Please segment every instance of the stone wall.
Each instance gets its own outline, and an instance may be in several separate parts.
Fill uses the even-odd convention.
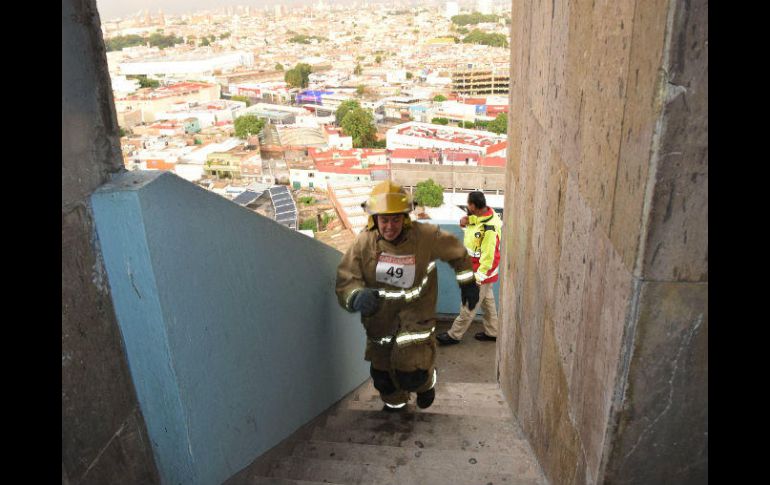
[[[122,168],[119,138],[98,14],[94,0],[67,0],[62,3],[62,482],[73,485],[109,483],[113,484],[158,483],[158,478],[142,415],[139,409],[125,358],[121,336],[116,322],[108,284],[95,234],[88,198],[94,190]]]
[[[686,483],[703,481],[707,468],[707,197],[708,193],[707,144],[707,3],[702,0],[620,0],[616,2],[513,2],[511,33],[511,103],[503,246],[504,274],[501,284],[501,331],[498,359],[500,384],[552,483],[660,483],[663,477]]]

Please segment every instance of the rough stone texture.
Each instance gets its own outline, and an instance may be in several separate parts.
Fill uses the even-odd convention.
[[[636,266],[640,235],[643,229],[642,217],[648,182],[653,137],[660,111],[659,89],[660,67],[662,63],[668,0],[651,0],[637,3],[633,25],[644,25],[646,28],[634,28],[628,76],[627,100],[621,133],[621,146],[616,183],[610,237],[617,251],[622,255],[625,267],[637,277],[641,276]]]
[[[107,67],[95,1],[64,1],[62,5],[62,475],[62,483],[158,483],[157,475],[128,370],[94,231],[91,214],[86,201],[88,196],[122,166]]]
[[[703,433],[687,438],[686,408],[698,424],[707,411],[706,397],[673,402],[654,431],[645,431],[666,406],[666,393],[695,395],[680,378],[668,382],[683,353],[679,339],[666,347],[650,337],[664,333],[673,314],[701,314],[707,299],[670,297],[670,292],[688,291],[685,287],[652,293],[649,281],[694,282],[707,281],[707,39],[705,2],[623,0],[616,2],[578,0],[569,2],[513,2],[511,32],[511,107],[502,258],[505,271],[500,288],[501,331],[498,342],[498,372],[502,390],[550,481],[561,484],[617,482],[660,483],[666,473],[639,472],[654,462],[686,482],[704,476],[707,463]],[[704,325],[688,352],[692,382],[702,384],[708,376],[704,358],[708,327]],[[676,446],[684,440],[689,449],[665,454],[657,450]],[[638,389],[657,390],[658,398],[639,398]],[[644,372],[645,364],[657,358],[655,375]],[[628,462],[621,460],[637,444]]]
[[[664,68],[667,75],[664,89],[665,103],[657,159],[657,171],[651,211],[649,217],[643,268],[643,278],[655,281],[678,281],[703,282],[708,280],[708,14],[707,0],[676,0],[672,6],[674,10],[668,61]]]
[[[683,284],[649,282],[642,285],[639,320],[637,326],[635,351],[631,363],[624,407],[620,414],[616,441],[611,454],[606,474],[606,484],[664,483],[707,484],[708,444],[708,306],[708,285],[700,283]]]

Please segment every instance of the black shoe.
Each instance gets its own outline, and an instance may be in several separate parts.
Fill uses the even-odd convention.
[[[437,335],[436,338],[439,344],[442,345],[446,345],[459,344],[461,340],[457,340],[449,336],[447,332],[443,332],[443,333]]]
[[[489,336],[487,335],[483,332],[479,332],[474,335],[474,336],[477,340],[484,341],[496,341],[496,337]]]
[[[390,413],[398,413],[403,411],[406,410],[406,405],[397,408],[391,407],[384,403],[382,411]]]
[[[435,388],[432,388],[427,391],[421,393],[417,393],[416,401],[419,408],[423,409],[427,408],[431,406],[434,400],[435,396]]]

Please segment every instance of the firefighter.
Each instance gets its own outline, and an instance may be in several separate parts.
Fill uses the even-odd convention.
[[[416,403],[421,408],[429,408],[435,397],[436,370],[434,365],[436,352],[435,325],[434,315],[437,298],[437,281],[436,258],[453,266],[461,292],[461,303],[472,309],[478,302],[479,288],[475,281],[471,261],[462,243],[453,235],[432,224],[412,222],[409,215],[413,205],[402,187],[387,180],[374,187],[370,196],[362,206],[369,215],[367,225],[344,255],[337,271],[336,292],[340,305],[350,312],[359,312],[367,335],[365,359],[371,363],[370,370],[374,385],[384,403],[383,411],[397,411],[404,408],[412,392],[416,393]]]

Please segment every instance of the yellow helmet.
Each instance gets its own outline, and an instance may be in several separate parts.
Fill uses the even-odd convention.
[[[397,214],[401,213],[408,214],[412,209],[412,204],[409,196],[401,186],[388,181],[384,181],[376,185],[373,189],[368,200],[361,205],[369,215],[369,219],[366,227],[370,229],[374,227],[374,220],[372,216],[382,214]],[[406,221],[410,220],[407,216]]]

